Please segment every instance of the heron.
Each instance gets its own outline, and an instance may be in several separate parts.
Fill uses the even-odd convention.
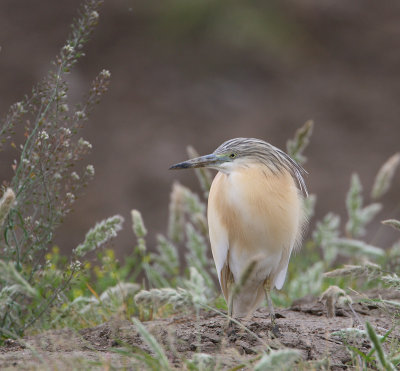
[[[219,171],[213,180],[209,193],[207,214],[210,242],[219,282],[228,307],[228,318],[250,317],[266,298],[272,325],[276,328],[275,314],[270,292],[274,287],[278,290],[282,288],[286,278],[289,261],[294,250],[300,246],[306,221],[303,205],[303,197],[308,195],[306,185],[303,176],[306,172],[304,168],[283,151],[263,140],[252,138],[235,138],[222,143],[213,153],[175,164],[169,169],[184,169],[205,167]],[[241,279],[251,264],[252,268],[246,280]],[[240,281],[243,287],[234,290]]]

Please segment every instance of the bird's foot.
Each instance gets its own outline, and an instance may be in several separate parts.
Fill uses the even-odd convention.
[[[237,336],[238,328],[237,324],[230,319],[229,319],[225,328],[226,333],[229,338],[233,337],[234,338]]]
[[[272,334],[274,338],[278,338],[282,336],[282,332],[281,334],[279,326],[275,323],[276,324],[272,324]]]
[[[282,332],[281,334],[278,324],[276,323],[276,319],[275,314],[271,314],[271,323],[272,335],[276,338],[280,337],[282,336]]]

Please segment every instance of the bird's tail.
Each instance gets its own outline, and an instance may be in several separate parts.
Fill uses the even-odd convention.
[[[224,264],[220,276],[220,281],[222,290],[228,305],[228,309],[232,311],[231,315],[234,317],[245,317],[249,316],[258,308],[265,297],[264,284],[264,280],[260,280],[257,273],[258,269],[257,264],[259,260],[259,256],[255,256],[250,262],[246,268],[242,273],[240,277],[236,282],[230,269],[228,264]]]
[[[256,309],[260,306],[265,297],[265,293],[264,289],[263,284],[259,284],[257,288],[252,287],[251,290],[245,287],[233,296],[233,304],[232,317],[247,317],[251,316]]]

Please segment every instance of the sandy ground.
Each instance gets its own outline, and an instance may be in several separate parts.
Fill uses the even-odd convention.
[[[257,361],[257,353],[267,349],[292,348],[300,350],[304,361],[320,361],[332,370],[351,369],[352,359],[341,338],[331,334],[343,328],[362,327],[359,322],[369,321],[381,336],[393,326],[393,312],[380,309],[374,305],[363,303],[357,303],[353,305],[357,318],[349,309],[337,308],[335,317],[328,319],[325,306],[314,298],[305,298],[294,304],[291,308],[278,310],[277,321],[280,332],[277,338],[273,335],[267,309],[263,308],[257,311],[251,319],[242,322],[250,332],[238,327],[227,331],[225,316],[211,312],[201,312],[198,316],[193,313],[177,315],[166,319],[161,319],[145,322],[147,328],[163,346],[172,365],[179,369],[184,367],[183,360],[192,358],[195,353],[201,352],[212,355],[218,369],[230,369],[242,364],[244,369],[251,369],[252,362]],[[0,366],[2,370],[24,369],[52,369],[63,370],[84,368],[97,369],[119,368],[134,369],[138,366],[132,355],[122,354],[121,350],[127,345],[151,353],[132,323],[126,320],[112,320],[96,327],[84,329],[78,332],[67,329],[51,331],[27,338],[20,342],[8,341],[5,346],[0,348]],[[365,339],[358,342],[357,347],[365,353],[369,348],[369,341]],[[399,338],[400,332],[396,327],[389,337]],[[395,296],[386,292],[379,292],[383,296],[391,299]]]

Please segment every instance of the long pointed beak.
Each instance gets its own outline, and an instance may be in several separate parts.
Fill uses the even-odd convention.
[[[209,155],[202,156],[197,158],[191,159],[187,161],[176,164],[170,167],[169,169],[184,169],[193,168],[206,167],[211,166],[219,162],[219,160],[217,156],[213,154],[209,154]]]

